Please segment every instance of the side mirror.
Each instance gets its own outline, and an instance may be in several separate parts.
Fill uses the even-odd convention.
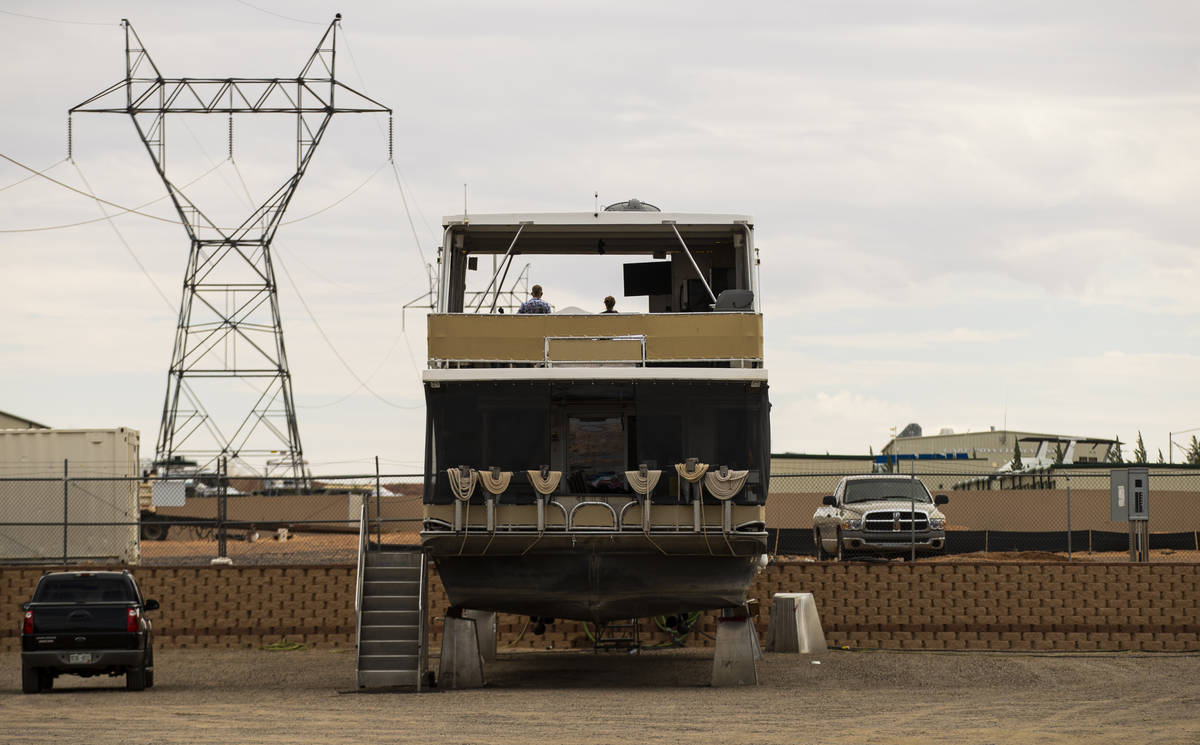
[[[943,505],[948,504],[949,500],[946,495],[937,495],[934,499],[935,505]]]
[[[154,599],[149,599],[144,602],[143,607],[145,611],[150,611],[157,610],[161,607],[158,601]]]
[[[830,495],[823,497],[822,502],[823,505],[832,506],[837,506],[837,501],[835,496]]]
[[[26,601],[21,606],[23,611],[27,611],[30,609],[31,603],[30,601]]]

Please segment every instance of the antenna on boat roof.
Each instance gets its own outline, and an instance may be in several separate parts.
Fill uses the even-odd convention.
[[[463,213],[464,223],[468,218],[467,195],[467,183],[464,182],[463,188],[464,202],[464,209]]]
[[[593,216],[598,217],[599,208],[598,203],[598,190],[594,192],[594,211]]]

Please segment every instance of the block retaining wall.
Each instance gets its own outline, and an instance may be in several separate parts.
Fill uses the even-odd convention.
[[[757,600],[759,634],[765,635],[771,595],[777,592],[813,592],[829,645],[857,648],[955,650],[960,649],[1088,651],[1115,650],[1200,651],[1200,564],[1065,563],[988,563],[846,564],[795,561],[773,564],[756,577],[750,595]],[[163,607],[152,614],[159,647],[253,648],[284,639],[317,648],[354,646],[355,566],[232,567],[133,567],[145,596],[159,599]],[[500,648],[590,648],[588,629],[578,622],[558,622],[538,637],[523,617],[503,614],[498,619]],[[0,567],[0,651],[17,650],[21,607],[46,567]],[[440,645],[443,614],[449,604],[434,569],[430,573],[430,640],[433,650]],[[710,646],[716,629],[713,614],[704,614],[687,640],[690,646]],[[669,643],[670,635],[643,619],[643,644]]]

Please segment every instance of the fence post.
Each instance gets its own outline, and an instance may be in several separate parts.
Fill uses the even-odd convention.
[[[1067,502],[1067,545],[1068,561],[1072,560],[1072,533],[1071,510],[1071,497],[1070,476],[1066,475],[1067,492],[1066,496]]]
[[[63,472],[63,551],[62,562],[65,566],[68,562],[68,507],[69,483],[68,479],[69,469],[69,463],[68,459],[64,459]]]
[[[218,537],[218,556],[224,559],[227,555],[227,532],[225,523],[227,515],[227,462],[225,457],[221,456],[218,460],[218,482],[219,486],[218,499],[217,529]]]
[[[382,538],[381,534],[382,530],[381,490],[379,458],[376,454],[375,459],[376,511],[377,542],[382,549]]]
[[[915,522],[915,495],[913,492],[913,484],[910,483],[910,561],[915,563],[916,555],[915,541],[916,537]],[[910,469],[910,482],[915,480],[914,465]]]

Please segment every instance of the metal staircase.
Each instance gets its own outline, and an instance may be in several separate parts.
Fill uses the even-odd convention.
[[[383,688],[409,686],[421,691],[427,666],[426,636],[426,590],[427,558],[418,546],[407,550],[380,550],[380,546],[370,544],[365,507],[361,519],[356,602],[357,624],[357,654],[356,675],[358,688]]]

